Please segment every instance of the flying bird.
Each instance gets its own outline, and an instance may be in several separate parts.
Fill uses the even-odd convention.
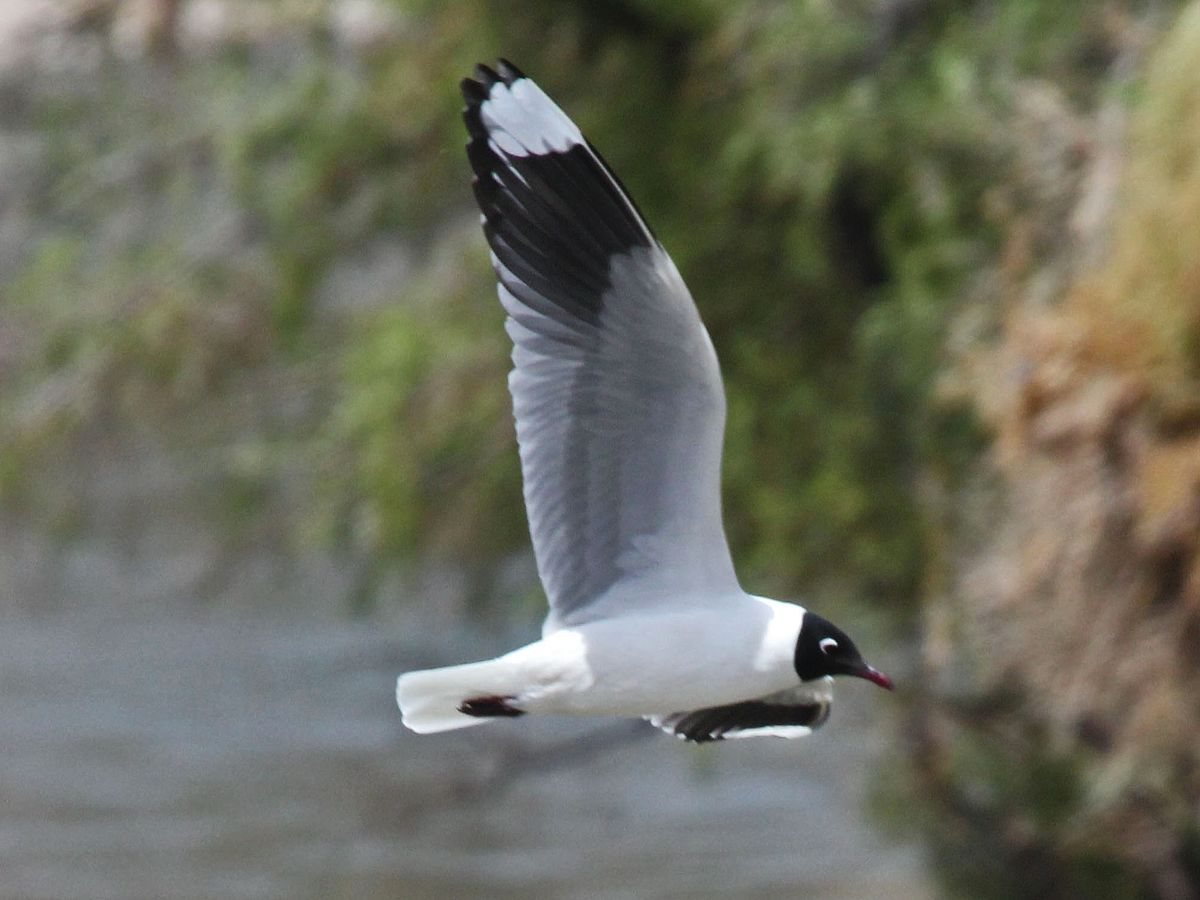
[[[828,719],[834,675],[857,676],[891,690],[891,679],[867,663],[845,631],[801,606],[747,594],[735,574],[721,519],[720,470],[726,402],[715,350],[681,275],[614,173],[571,120],[530,78],[502,59],[494,69],[480,64],[461,84],[473,185],[513,348],[510,380],[530,531],[539,575],[551,607],[539,640],[492,660],[403,674],[395,691],[405,726],[419,733],[439,732],[530,713],[639,716],[685,740],[700,742],[757,736],[799,737],[810,733]]]

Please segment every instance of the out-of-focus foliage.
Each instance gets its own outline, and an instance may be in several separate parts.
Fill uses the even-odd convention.
[[[269,370],[296,395],[298,429],[248,436],[214,416],[209,441],[264,461],[260,478],[302,456],[322,478],[293,512],[301,531],[338,536],[373,558],[498,559],[524,543],[515,462],[500,379],[504,353],[490,279],[471,217],[455,84],[475,60],[510,55],[561,100],[620,172],[691,284],[722,357],[731,403],[726,475],[729,528],[746,581],[763,590],[833,589],[891,600],[911,599],[922,577],[927,537],[916,495],[919,471],[930,463],[951,474],[977,441],[969,416],[928,403],[946,321],[996,242],[981,200],[1012,156],[1004,119],[1014,86],[1028,76],[1070,77],[1081,94],[1107,51],[1101,13],[1081,2],[1051,15],[1030,0],[975,6],[933,2],[716,4],[396,3],[372,40],[350,45],[337,29],[337,5],[263,7],[239,21],[236,6],[224,41],[197,48],[183,34],[170,60],[104,60],[92,85],[70,80],[41,87],[21,118],[51,149],[36,202],[50,226],[30,242],[6,288],[31,346],[21,351],[14,392],[6,392],[5,483],[12,494],[46,445],[101,415],[114,397],[132,397],[125,414],[188,422],[202,395],[244,390],[251,370]],[[363,287],[349,274],[389,247],[405,248],[407,277]]]
[[[569,111],[621,175],[691,286],[722,360],[730,402],[725,471],[727,524],[746,587],[776,595],[865,596],[921,630],[927,677],[915,681],[903,826],[921,825],[950,886],[965,896],[1168,896],[1198,870],[1194,636],[1199,633],[1200,315],[1200,16],[1196,4],[1168,31],[1178,3],[903,0],[371,2],[78,0],[69,48],[33,75],[0,69],[0,498],[62,533],[76,523],[63,461],[84,472],[92,449],[132,438],[204,467],[202,502],[230,543],[275,534],[351,556],[367,601],[388,569],[444,561],[483,587],[499,563],[527,547],[505,377],[508,347],[469,188],[456,83],[477,61],[510,56]],[[126,9],[162,11],[143,36]]]
[[[389,558],[408,558],[415,550],[442,558],[459,558],[461,566],[473,565],[466,548],[483,560],[494,560],[521,542],[525,528],[512,507],[519,495],[517,468],[511,461],[513,437],[507,393],[499,389],[507,374],[507,338],[492,317],[478,315],[478,279],[463,276],[462,259],[477,263],[482,250],[451,244],[451,253],[425,285],[413,286],[405,301],[373,316],[372,328],[357,335],[343,362],[341,396],[320,436],[323,500],[334,510],[343,505],[345,520],[334,525],[355,531],[351,537]]]
[[[1008,118],[1020,85],[1048,77],[1085,105],[1114,50],[1111,21],[1120,8],[1013,0],[980,6],[938,2],[628,3],[401,3],[378,7],[379,27],[355,43],[334,4],[229,6],[222,39],[189,39],[185,14],[168,59],[108,57],[88,85],[68,77],[34,91],[18,122],[45,138],[48,159],[29,198],[43,221],[8,278],[11,327],[26,337],[5,402],[5,493],[14,494],[47,447],[114,408],[131,419],[194,426],[196,408],[261,383],[288,384],[290,428],[247,435],[212,411],[209,440],[218,456],[254,457],[268,494],[272,468],[304,459],[315,480],[291,511],[299,533],[329,535],[381,563],[435,554],[479,567],[523,546],[516,462],[500,379],[505,353],[481,240],[471,223],[456,83],[477,59],[512,56],[567,107],[624,178],[690,283],[721,355],[730,397],[726,474],[728,526],[746,582],[761,590],[865,594],[883,601],[912,600],[932,554],[917,493],[922,471],[953,479],[980,439],[968,413],[929,401],[947,324],[999,243],[985,200],[1016,157]],[[404,264],[372,270],[372,263],[399,254]]]
[[[1087,339],[1091,355],[1100,363],[1132,371],[1149,371],[1166,404],[1186,407],[1194,416],[1200,409],[1200,231],[1194,224],[1200,221],[1200,84],[1194,63],[1200,58],[1200,10],[1191,8],[1156,53],[1140,92],[1139,109],[1131,134],[1129,163],[1123,182],[1111,253],[1096,273],[1078,286],[1068,304],[1089,324]]]
[[[924,670],[908,725],[912,741],[901,811],[907,829],[917,809],[942,874],[961,897],[1193,897],[1200,882],[1200,710],[1195,701],[1200,671],[1200,448],[1195,337],[1200,298],[1197,232],[1189,223],[1198,210],[1200,5],[1191,4],[1157,42],[1128,42],[1126,59],[1144,57],[1144,77],[1128,82],[1129,64],[1117,68],[1097,110],[1065,110],[1040,121],[1067,120],[1090,148],[1081,172],[1061,178],[1072,147],[1047,138],[1029,148],[1067,187],[1068,203],[1045,202],[1010,220],[1003,277],[1007,302],[998,339],[987,343],[972,392],[995,437],[989,459],[1000,489],[988,499],[957,497],[946,519],[956,527],[946,540],[957,548],[946,582],[925,599]],[[1029,234],[1063,234],[1051,251],[1031,249]]]

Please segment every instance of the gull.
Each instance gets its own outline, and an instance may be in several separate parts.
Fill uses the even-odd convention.
[[[792,738],[809,734],[829,718],[833,675],[857,676],[891,690],[891,679],[867,663],[845,631],[803,607],[745,593],[735,574],[721,517],[720,476],[725,400],[716,352],[686,285],[622,184],[572,120],[529,78],[504,59],[494,69],[481,64],[461,83],[473,185],[513,348],[509,376],[529,526],[539,575],[550,606],[540,640],[491,660],[403,674],[395,690],[404,725],[418,733],[440,732],[533,713],[643,717],[668,732],[693,743],[759,736]]]

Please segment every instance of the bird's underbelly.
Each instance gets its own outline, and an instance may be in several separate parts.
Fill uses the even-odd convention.
[[[795,686],[798,681],[787,646],[779,653],[772,646],[771,622],[767,619],[689,616],[650,616],[641,621],[604,622],[561,631],[508,655],[526,674],[518,705],[530,712],[612,715],[647,715],[726,704],[757,697]]]
[[[629,678],[611,675],[597,679],[586,689],[557,693],[549,693],[527,707],[530,711],[606,715],[647,715],[723,705],[762,696],[800,683],[795,675],[767,677],[762,673],[748,672],[737,678],[728,677],[728,673],[697,671],[684,678],[688,673],[647,672],[645,678]]]

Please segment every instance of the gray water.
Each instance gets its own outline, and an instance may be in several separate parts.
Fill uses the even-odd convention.
[[[633,722],[523,719],[437,736],[416,736],[402,729],[392,697],[395,674],[408,668],[455,662],[498,650],[528,634],[471,634],[445,613],[350,619],[278,596],[249,614],[241,604],[188,601],[181,581],[156,582],[111,549],[79,549],[52,557],[20,550],[18,538],[1,555],[0,670],[0,896],[7,898],[311,898],[698,897],[917,898],[931,896],[914,849],[885,842],[863,819],[864,784],[888,750],[870,685],[843,686],[832,722],[811,739],[742,741],[695,749]],[[57,593],[57,602],[29,603],[33,588]]]

